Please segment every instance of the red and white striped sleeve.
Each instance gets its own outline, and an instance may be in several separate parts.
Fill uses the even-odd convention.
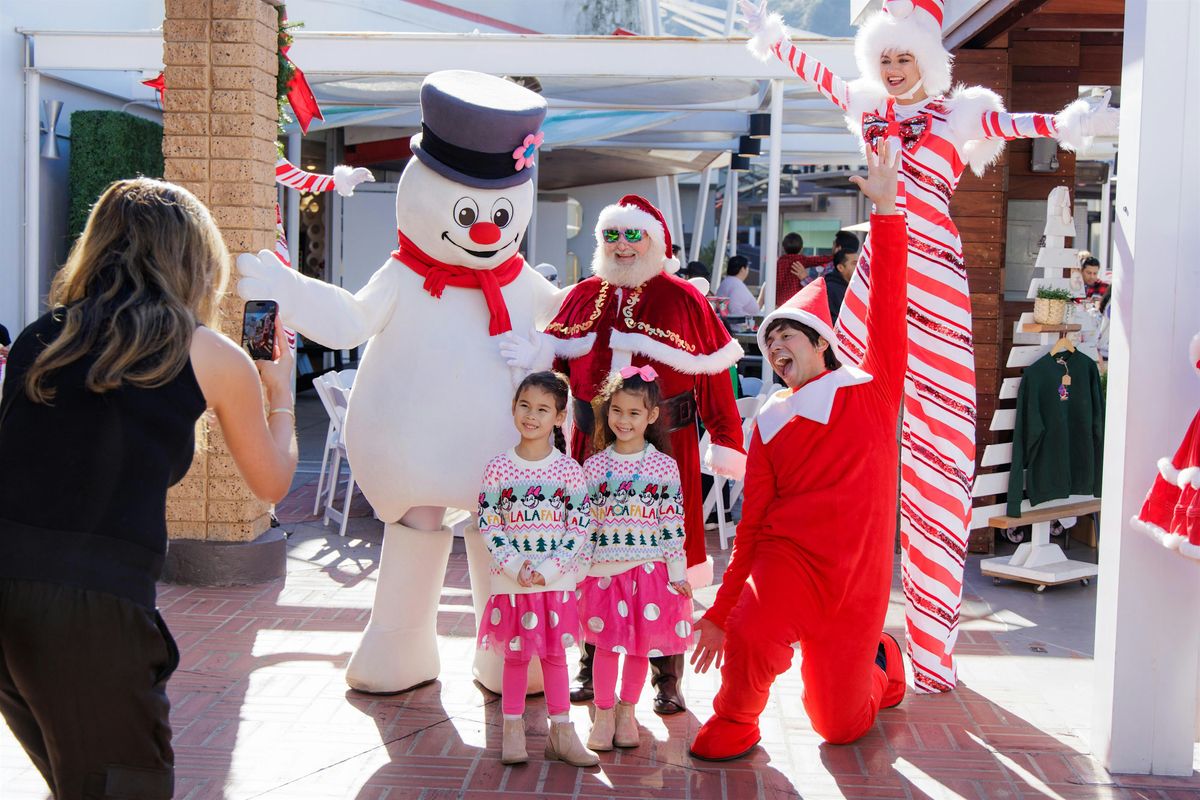
[[[980,115],[979,128],[970,139],[1000,139],[1009,140],[1021,138],[1058,137],[1058,125],[1054,115],[1035,113],[1013,113],[989,111]]]
[[[800,78],[813,86],[817,91],[843,110],[848,110],[850,103],[850,92],[846,82],[827,68],[824,64],[797,48],[788,37],[784,36],[770,50]]]
[[[333,189],[335,180],[333,175],[320,174],[301,170],[286,159],[281,157],[277,161],[275,167],[275,178],[276,182],[290,188],[309,193],[321,193]]]

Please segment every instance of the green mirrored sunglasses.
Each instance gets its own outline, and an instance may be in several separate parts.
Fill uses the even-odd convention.
[[[641,241],[646,233],[641,229],[626,229],[622,231],[617,229],[606,229],[602,232],[605,243],[617,243],[623,234],[625,240],[632,243],[636,243]]]

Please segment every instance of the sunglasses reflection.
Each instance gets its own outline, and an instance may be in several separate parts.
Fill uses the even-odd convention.
[[[633,243],[640,242],[644,236],[644,231],[640,229],[626,229],[623,231],[616,229],[607,229],[602,232],[606,243],[617,243],[623,234],[626,241]]]

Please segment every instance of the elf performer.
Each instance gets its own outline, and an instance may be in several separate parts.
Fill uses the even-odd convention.
[[[901,450],[901,497],[902,581],[906,599],[907,641],[918,691],[951,691],[957,679],[953,653],[957,636],[975,460],[976,404],[970,299],[960,237],[949,215],[950,199],[967,165],[979,176],[999,156],[1007,139],[1053,136],[1067,149],[1078,149],[1089,136],[1116,132],[1117,111],[1079,99],[1055,115],[1006,113],[1000,97],[984,87],[951,87],[951,56],[941,44],[943,0],[884,0],[883,8],[864,23],[856,36],[855,57],[862,77],[847,83],[791,43],[779,14],[766,14],[765,1],[758,5],[740,0],[754,54],[765,60],[772,54],[845,112],[849,129],[868,146],[886,138],[901,161],[898,206],[908,223],[908,350]],[[837,323],[837,345],[848,363],[863,364],[866,302],[872,276],[873,244],[868,238]]]
[[[538,351],[530,358],[502,345],[511,366],[543,369],[554,356],[557,369],[568,374],[575,403],[571,455],[582,464],[592,453],[594,422],[592,403],[611,372],[630,366],[653,366],[663,395],[662,412],[669,420],[671,455],[679,464],[685,516],[685,545],[689,580],[694,587],[708,585],[712,579],[711,564],[706,560],[697,413],[712,438],[711,450],[703,455],[705,464],[718,474],[739,481],[745,469],[743,434],[729,371],[744,354],[741,345],[728,334],[702,292],[673,274],[680,264],[672,254],[670,235],[662,213],[644,197],[629,195],[602,210],[595,231],[597,243],[593,258],[593,275],[571,289],[554,320],[530,343],[521,342],[521,349]],[[655,711],[674,715],[687,709],[679,685],[684,663],[683,654],[651,658],[652,683],[656,688]],[[590,651],[585,651],[571,701],[584,702],[592,699]]]
[[[906,356],[905,218],[896,208],[897,171],[883,142],[878,159],[868,152],[869,176],[852,178],[876,205],[870,223],[877,255],[867,311],[862,369],[838,363],[832,344],[835,336],[823,278],[814,281],[765,318],[757,334],[761,351],[787,387],[768,398],[756,416],[748,457],[741,519],[730,561],[713,605],[696,625],[700,638],[691,660],[700,674],[715,662],[721,669],[721,685],[713,703],[714,715],[701,728],[689,752],[704,760],[729,760],[746,754],[760,739],[758,722],[775,678],[791,666],[793,642],[800,642],[804,706],[816,733],[833,745],[854,742],[871,727],[879,710],[901,702],[906,688],[902,653],[896,639],[882,632],[891,588],[898,448],[896,429],[903,390]]]

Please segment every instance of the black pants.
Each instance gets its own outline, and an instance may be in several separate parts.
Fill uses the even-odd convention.
[[[173,796],[173,757],[166,681],[179,663],[178,649],[159,613],[106,593],[35,581],[0,580],[0,712],[58,800],[166,800]]]

